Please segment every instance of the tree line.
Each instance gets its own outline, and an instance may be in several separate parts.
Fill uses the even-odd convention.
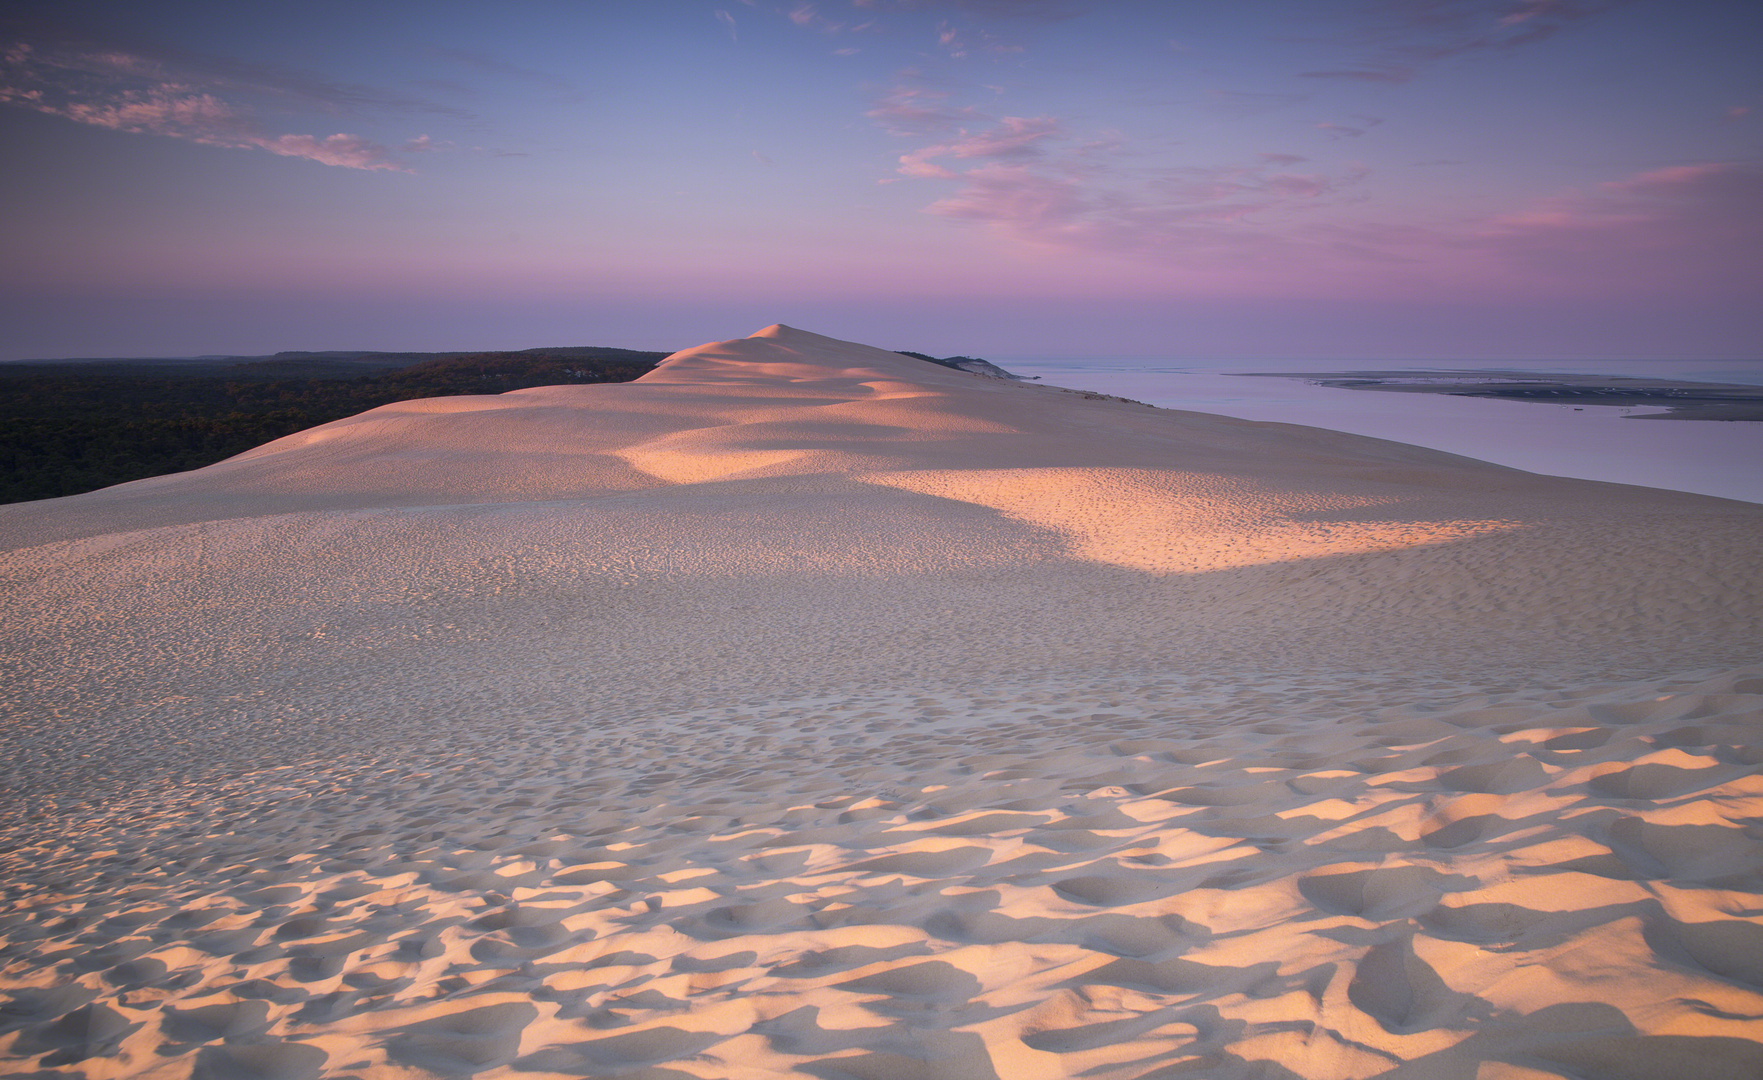
[[[616,349],[572,348],[568,349],[450,354],[384,370],[413,354],[285,354],[254,362],[173,363],[129,362],[0,364],[0,503],[61,497],[141,478],[203,467],[292,433],[400,400],[468,394],[493,394],[543,385],[631,381],[650,371],[667,354]]]

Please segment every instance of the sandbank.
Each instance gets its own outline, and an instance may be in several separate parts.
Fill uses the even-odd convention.
[[[1246,377],[1300,378],[1331,388],[1406,393],[1425,393],[1541,403],[1569,407],[1642,408],[1656,411],[1629,414],[1623,418],[1744,422],[1763,422],[1763,387],[1744,384],[1699,382],[1690,380],[1487,370],[1443,370],[1425,373],[1369,370],[1359,371],[1292,373],[1243,372]]]

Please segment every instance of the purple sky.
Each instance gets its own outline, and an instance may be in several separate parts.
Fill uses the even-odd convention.
[[[1277,0],[821,0],[597,0],[591,3],[0,3],[0,205],[4,205],[0,358],[603,344],[671,350],[781,322],[881,346],[986,355],[1357,358],[1763,357],[1763,6],[1712,0],[1380,0],[1323,4]]]

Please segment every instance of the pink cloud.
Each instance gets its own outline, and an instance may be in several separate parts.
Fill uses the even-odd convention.
[[[954,171],[930,161],[923,152],[917,151],[900,156],[900,165],[897,171],[902,176],[919,179],[954,179],[959,175]],[[927,149],[934,151],[940,148],[932,147]]]
[[[978,224],[1008,239],[1037,246],[1116,255],[1164,263],[1184,259],[1197,248],[1258,250],[1285,242],[1269,239],[1284,218],[1332,201],[1332,196],[1362,179],[1366,171],[1355,166],[1329,174],[1296,170],[1306,159],[1297,154],[1263,153],[1246,165],[1147,170],[1121,135],[1079,139],[1056,117],[1003,117],[993,121],[971,108],[957,116],[942,91],[902,86],[869,115],[894,132],[934,128],[945,137],[900,155],[896,179],[956,184],[953,191],[927,203],[925,213]]]
[[[820,13],[816,5],[809,2],[799,2],[787,9],[776,9],[789,21],[797,26],[827,34],[839,34],[848,30],[859,31],[867,29],[869,24],[860,24],[854,27],[842,21],[835,21]]]
[[[1717,298],[1755,297],[1755,254],[1763,248],[1763,168],[1725,163],[1699,163],[1658,169],[1538,199],[1512,211],[1477,221],[1456,223],[1339,218],[1287,223],[1282,232],[1297,263],[1318,281],[1373,283],[1389,295],[1521,296],[1530,301],[1654,302],[1672,296],[1699,303]]]
[[[1028,118],[1003,117],[995,128],[973,134],[964,130],[956,140],[920,148],[902,156],[898,170],[901,175],[925,179],[949,179],[961,174],[935,162],[936,158],[974,159],[978,158],[1017,159],[1036,157],[1042,153],[1041,142],[1060,133],[1058,121],[1049,117]]]
[[[273,137],[250,137],[244,140],[244,146],[256,147],[281,156],[302,158],[327,165],[360,169],[388,169],[408,171],[389,159],[386,147],[354,135],[336,134],[322,139],[306,135],[284,135]]]
[[[274,154],[348,168],[409,171],[395,160],[388,148],[357,135],[342,133],[323,138],[301,134],[274,134],[264,131],[245,111],[220,97],[214,89],[164,77],[160,63],[114,50],[45,55],[26,43],[17,43],[5,49],[0,77],[0,102],[84,124],[116,131],[174,138],[210,146],[264,150]],[[425,135],[413,148],[430,149]]]
[[[938,17],[929,30],[937,49],[953,59],[964,59],[973,54],[1011,54],[1025,51],[1023,45],[1000,36],[982,23],[1010,21],[1054,21],[1069,17],[1073,13],[1056,5],[1042,4],[1029,0],[1006,0],[997,4],[952,2],[948,0],[894,0],[890,3],[879,3],[875,0],[851,1],[852,8],[874,10],[885,17],[869,19],[854,25],[832,21],[820,14],[812,3],[801,2],[788,9],[774,9],[799,26],[829,33],[876,31],[900,20],[885,18],[920,12],[946,14],[950,17]]]
[[[889,133],[898,136],[926,135],[955,130],[960,124],[985,117],[970,107],[949,107],[946,103],[951,95],[946,91],[934,88],[902,84],[891,89],[864,115]]]
[[[1038,245],[1130,256],[1155,262],[1185,259],[1198,247],[1217,252],[1235,248],[1245,251],[1286,243],[1275,236],[1290,225],[1293,215],[1330,202],[1330,197],[1360,181],[1366,172],[1358,167],[1333,176],[1289,171],[1283,154],[1250,165],[1169,170],[1149,174],[1090,161],[1075,151],[1021,158],[999,157],[960,172],[908,154],[900,172],[916,178],[960,181],[959,190],[926,206],[930,214],[985,224],[1009,238]]]
[[[1092,210],[1089,198],[1074,180],[1048,176],[1020,165],[992,164],[962,174],[963,188],[954,195],[932,203],[926,211],[941,216],[989,222],[1042,238],[1067,231],[1079,224]]]
[[[1049,117],[1026,118],[1006,116],[1001,119],[997,128],[972,134],[965,132],[956,140],[915,152],[922,157],[989,158],[1015,158],[1036,156],[1041,153],[1041,142],[1060,133],[1058,121]]]
[[[238,118],[230,107],[209,94],[188,92],[176,85],[166,84],[144,92],[127,93],[116,99],[104,102],[68,102],[59,108],[45,107],[40,110],[54,113],[78,122],[129,132],[174,135],[193,130],[217,131],[238,126]]]
[[[952,57],[961,58],[967,56],[967,46],[958,30],[944,22],[937,25],[938,44],[942,46]]]
[[[1538,200],[1526,209],[1490,222],[1481,232],[1480,242],[1509,262],[1562,279],[1589,273],[1599,280],[1630,285],[1697,282],[1714,289],[1753,288],[1757,252],[1763,249],[1763,169],[1728,163],[1701,163],[1663,168]]]

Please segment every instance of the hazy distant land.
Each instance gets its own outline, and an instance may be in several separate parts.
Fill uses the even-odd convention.
[[[1491,398],[1571,406],[1656,407],[1667,411],[1632,415],[1627,418],[1730,421],[1763,421],[1763,386],[1707,383],[1665,379],[1487,370],[1463,370],[1422,373],[1385,370],[1381,371],[1242,373],[1254,377],[1297,378],[1331,388]]]

